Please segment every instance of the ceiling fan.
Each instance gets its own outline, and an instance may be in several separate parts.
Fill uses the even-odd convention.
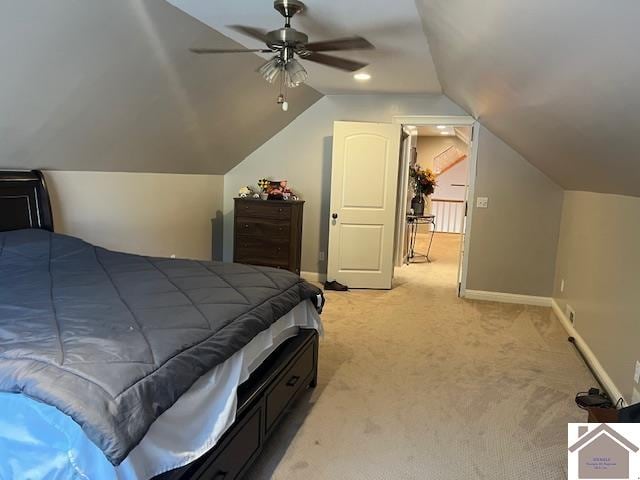
[[[307,72],[295,57],[345,71],[352,72],[365,67],[367,63],[350,60],[323,53],[330,51],[357,50],[371,49],[375,48],[368,40],[359,36],[316,42],[309,42],[307,35],[291,27],[291,20],[294,15],[303,11],[305,7],[304,3],[298,0],[274,0],[274,7],[285,19],[284,28],[268,31],[260,28],[237,25],[229,26],[235,30],[265,43],[267,48],[257,49],[223,49],[191,48],[190,51],[197,54],[248,53],[275,53],[273,57],[262,65],[257,71],[271,84],[280,78],[280,94],[277,101],[285,112],[289,108],[286,99],[286,88],[294,88],[305,82],[308,77]]]

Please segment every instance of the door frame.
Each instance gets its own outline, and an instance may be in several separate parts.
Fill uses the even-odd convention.
[[[468,182],[468,186],[464,240],[461,249],[458,268],[459,270],[459,283],[458,296],[462,297],[466,297],[466,292],[468,268],[469,250],[472,228],[474,210],[473,205],[475,197],[475,187],[477,172],[478,142],[480,124],[474,117],[461,115],[457,116],[417,115],[400,115],[392,117],[392,123],[418,126],[441,125],[462,126],[471,127],[472,131],[469,155]]]

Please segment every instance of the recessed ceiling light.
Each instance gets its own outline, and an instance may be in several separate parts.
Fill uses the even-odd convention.
[[[359,73],[356,73],[353,78],[359,81],[367,81],[371,79],[371,75],[367,73],[363,72]]]
[[[447,127],[443,125],[438,125],[437,128],[441,130],[446,129]]]

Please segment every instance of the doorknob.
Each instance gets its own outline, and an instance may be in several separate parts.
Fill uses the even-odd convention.
[[[333,212],[332,217],[334,220],[338,218],[338,214],[337,213],[334,213]]]

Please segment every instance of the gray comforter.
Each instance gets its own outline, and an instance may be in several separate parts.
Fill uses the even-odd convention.
[[[140,441],[154,420],[169,407],[202,375],[228,358],[263,330],[302,301],[309,299],[316,304],[320,291],[290,272],[236,264],[160,259],[113,252],[93,246],[78,239],[41,230],[22,230],[0,233],[0,391],[19,392],[56,407],[74,419],[114,465],[119,464]]]

